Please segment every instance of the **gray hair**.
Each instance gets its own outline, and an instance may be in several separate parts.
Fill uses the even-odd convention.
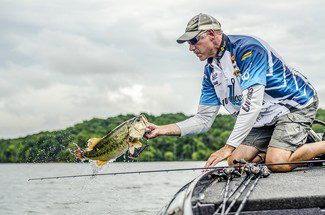
[[[213,30],[215,31],[217,35],[219,35],[223,34],[223,32],[220,28],[220,30]]]

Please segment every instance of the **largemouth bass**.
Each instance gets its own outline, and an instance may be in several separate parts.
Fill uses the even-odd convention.
[[[124,122],[118,126],[110,132],[105,136],[101,138],[93,138],[88,141],[88,149],[81,149],[79,146],[75,153],[76,156],[81,159],[96,160],[96,165],[100,167],[104,165],[109,161],[117,158],[123,154],[128,150],[133,156],[135,148],[139,148],[143,145],[140,141],[143,137],[146,131],[146,128],[149,123],[144,115],[140,115],[129,120]]]

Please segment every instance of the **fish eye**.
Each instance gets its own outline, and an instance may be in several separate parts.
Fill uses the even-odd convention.
[[[141,120],[137,117],[135,118],[134,118],[133,122],[139,122]]]

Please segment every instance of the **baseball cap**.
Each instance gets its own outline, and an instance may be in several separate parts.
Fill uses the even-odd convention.
[[[209,29],[216,30],[221,30],[221,25],[215,18],[211,16],[206,14],[200,13],[192,18],[188,23],[184,34],[177,39],[177,43],[181,43],[180,44],[190,40],[197,36],[199,33],[205,30],[211,30]]]

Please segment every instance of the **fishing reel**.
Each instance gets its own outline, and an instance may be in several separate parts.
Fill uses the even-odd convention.
[[[267,166],[265,166],[265,165],[261,167],[261,174],[263,178],[264,178],[268,177],[271,173]]]
[[[254,174],[255,176],[256,177],[261,177],[265,178],[269,176],[270,175],[270,171],[267,167],[267,166],[259,164],[254,163],[250,163],[243,159],[238,160],[234,160],[233,163],[236,164],[244,164],[241,168],[242,174],[244,171],[247,175]]]
[[[241,177],[241,175],[239,171],[234,167],[226,167],[222,170],[223,171],[219,173],[220,181],[223,180],[228,180],[229,177],[231,179],[237,177]]]

